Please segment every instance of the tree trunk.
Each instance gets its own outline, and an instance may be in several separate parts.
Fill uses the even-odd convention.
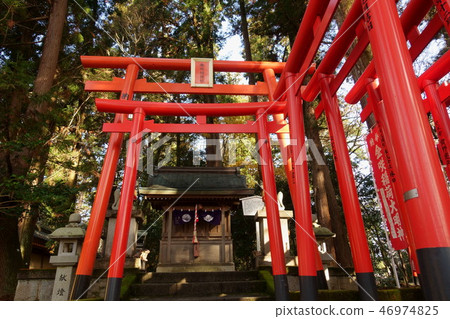
[[[48,93],[52,87],[54,77],[55,77],[62,37],[64,25],[66,20],[67,10],[67,0],[53,0],[53,2],[50,14],[48,26],[37,76],[34,85],[33,93],[40,96]],[[43,103],[35,106],[37,111],[41,110],[39,106],[45,105]],[[47,111],[43,107],[41,111]]]
[[[44,143],[51,133],[51,123],[45,121],[50,105],[45,95],[50,92],[56,72],[64,25],[67,12],[67,0],[54,0],[51,10],[48,26],[37,75],[33,87],[32,98],[25,113],[22,117],[24,120],[23,128],[16,134],[20,136],[32,132],[37,138],[40,143],[36,143],[37,146],[25,147],[22,150],[11,155],[11,161],[13,164],[13,174],[20,176],[25,176],[29,171],[31,166],[32,173],[42,168],[41,162],[47,158],[48,148]]]
[[[206,147],[205,151],[206,155],[206,167],[223,167],[222,154],[220,147],[220,133],[208,133],[204,135],[206,139]],[[217,101],[216,96],[212,95],[205,96],[205,98],[207,103],[216,103]],[[214,117],[207,117],[207,124],[214,124]]]
[[[176,134],[176,167],[180,167],[181,165],[181,134]]]
[[[20,249],[22,257],[22,266],[28,269],[30,262],[32,250],[32,245],[34,233],[39,216],[40,205],[37,203],[31,203],[25,210],[22,216],[19,220],[19,233]],[[49,153],[49,146],[46,144],[38,155],[30,169],[31,173],[37,175],[32,184],[34,185],[38,185],[43,182],[45,174],[45,166],[47,162]]]
[[[85,117],[84,109],[80,110],[81,115],[77,124],[76,131],[76,139],[72,149],[73,154],[73,165],[71,170],[69,171],[67,179],[66,184],[70,189],[76,187],[78,180],[79,167],[82,156],[82,149],[81,145],[78,141],[82,140],[80,128],[83,125]],[[77,201],[77,194],[73,193],[67,204],[74,208],[70,212],[74,214]]]
[[[21,263],[21,259],[19,247],[18,232],[17,226],[18,222],[17,217],[2,213],[0,215],[0,300],[13,300],[17,283],[17,273]]]
[[[244,0],[239,0],[240,10],[239,8],[240,18],[241,33],[243,40],[244,45],[245,61],[253,61],[252,54],[250,39],[250,36],[248,28],[247,13]],[[256,85],[255,73],[247,73],[249,85]],[[258,102],[258,96],[250,96],[250,102]],[[262,177],[261,167],[262,166],[258,165],[258,175]],[[257,134],[254,133],[255,141],[259,140]],[[252,118],[256,122],[256,115],[253,115]]]
[[[45,96],[51,90],[57,67],[64,25],[67,13],[67,0],[54,0],[52,6],[50,14],[49,22],[37,75],[34,82],[33,93],[34,97],[31,101],[24,117],[28,125],[24,125],[24,130],[33,130],[41,141],[37,147],[24,149],[19,156],[28,160],[27,162],[32,164],[28,167],[21,166],[19,170],[23,171],[21,175],[25,175],[26,171],[37,176],[33,182],[34,184],[41,183],[43,179],[45,166],[48,158],[49,146],[47,143],[41,145],[42,141],[46,141],[51,135],[53,130],[53,124],[45,120],[50,109],[50,104]],[[38,211],[33,204],[30,210],[25,211],[21,221],[20,244],[24,265],[29,265],[31,253],[33,235],[36,223],[38,219]]]
[[[223,167],[223,163],[221,159],[218,159],[223,156],[221,156],[220,144],[220,134],[218,133],[209,133],[205,134],[206,139],[206,143],[207,143],[205,152],[207,157],[206,162],[206,166],[209,167]],[[208,124],[212,124],[214,122],[208,118]],[[211,158],[212,157],[214,157],[214,159]],[[208,157],[210,157],[210,158],[209,160]]]
[[[328,245],[330,249],[330,253],[336,258],[337,263],[344,267],[352,267],[352,257],[342,209],[339,205],[336,198],[336,193],[331,180],[330,170],[327,165],[320,165],[314,157],[311,162],[312,180],[315,196],[315,201],[319,224],[328,228],[336,234],[335,238],[328,240],[333,245]],[[323,147],[319,135],[320,129],[314,116],[314,108],[312,104],[305,102],[304,105],[305,131],[307,138],[313,141],[322,159],[325,159]]]
[[[208,133],[203,135],[206,139],[206,147],[205,151],[206,155],[206,167],[223,167],[222,156],[220,146],[220,133]],[[202,29],[202,36],[197,37],[197,41],[198,53],[200,57],[214,58],[214,43],[212,35],[214,34],[215,30],[214,31],[215,26],[212,24],[207,26],[200,26]],[[208,7],[208,13],[202,12],[206,14],[206,19],[210,19],[215,15],[215,10],[210,2],[204,2],[205,9]],[[217,99],[215,95],[208,95],[203,98],[206,103],[217,103]],[[199,25],[199,19],[194,15],[193,24],[197,29]],[[214,117],[207,117],[205,121],[209,124],[214,124]]]
[[[376,224],[376,222],[372,224],[372,225],[375,235],[377,243],[378,242],[379,248],[386,271],[388,277],[393,275],[392,274],[394,273],[393,266],[391,263],[391,259],[388,254],[391,252],[386,252],[381,238],[382,236],[379,231],[379,225]]]
[[[16,135],[23,136],[27,133],[33,132],[41,141],[49,134],[48,123],[43,122],[43,116],[49,109],[49,103],[40,101],[51,89],[56,72],[61,41],[67,10],[67,0],[54,0],[51,11],[48,27],[37,76],[34,83],[33,94],[35,96],[28,106],[26,113],[22,116],[24,120],[23,127]],[[20,246],[18,235],[18,216],[13,217],[1,212],[0,218],[0,298],[13,298],[17,281],[17,271],[21,264]],[[42,170],[47,159],[48,147],[42,147],[42,143],[36,143],[37,146],[32,146],[10,154],[9,159],[11,164],[10,171],[17,176],[26,176],[32,166],[31,171]],[[22,224],[23,235],[22,252],[27,258],[28,263],[32,248],[31,244],[37,218],[30,211],[25,214],[24,224]]]
[[[38,219],[38,209],[36,205],[32,205],[23,216],[19,219],[18,228],[19,233],[20,249],[22,260],[22,267],[29,268],[31,258],[33,237],[34,237],[34,233]]]
[[[250,39],[248,28],[247,15],[245,5],[245,1],[243,0],[239,0],[240,11],[241,25],[241,32],[244,44],[245,60],[248,61],[253,61],[252,57]],[[251,85],[255,85],[256,83],[255,77],[254,73],[248,73],[249,84]],[[258,102],[258,100],[257,96],[252,96],[251,98],[251,102]]]
[[[405,263],[404,263],[401,251],[397,251],[399,250],[395,251],[397,252],[399,259],[400,263],[400,267],[397,268],[401,270],[401,271],[403,279],[405,286],[405,287],[409,287],[409,277],[408,272],[405,266]]]
[[[8,142],[14,142],[18,137],[18,131],[19,129],[23,106],[28,103],[28,97],[27,99],[28,92],[22,88],[18,88],[12,93],[11,102],[9,108],[8,116],[5,118],[6,122],[4,126],[7,131],[6,134]],[[10,178],[12,174],[20,176],[20,172],[16,171],[15,167],[29,167],[26,159],[22,157],[15,157],[11,151],[8,148],[4,151],[2,151],[3,159],[2,159],[6,165],[6,178]],[[25,169],[22,173],[26,173]]]

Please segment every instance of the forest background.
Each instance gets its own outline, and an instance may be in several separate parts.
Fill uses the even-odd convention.
[[[88,220],[109,136],[102,132],[102,123],[113,121],[113,115],[96,112],[94,97],[116,98],[114,94],[96,94],[83,91],[85,80],[109,80],[123,75],[123,70],[99,69],[85,69],[81,66],[80,55],[90,55],[177,58],[205,57],[226,59],[230,55],[246,60],[286,61],[308,1],[276,0],[269,1],[195,0],[182,1],[160,0],[97,0],[1,0],[0,8],[0,300],[11,300],[14,294],[18,269],[29,267],[34,231],[40,227],[56,228],[65,225],[71,213],[79,212]],[[372,257],[379,286],[393,286],[393,266],[390,261],[392,254],[403,286],[412,282],[407,253],[403,250],[393,253],[389,250],[369,167],[365,143],[367,126],[359,120],[361,105],[348,105],[342,100],[346,89],[372,59],[369,47],[356,65],[340,92],[341,111]],[[310,180],[313,212],[318,215],[318,223],[336,232],[336,237],[329,240],[329,252],[342,267],[352,268],[351,257],[326,122],[323,117],[316,122],[314,115],[315,103],[306,103],[304,109],[306,136],[325,162],[309,160]],[[236,135],[163,134],[155,137],[146,147],[152,150],[152,144],[164,140],[164,146],[154,149],[152,166],[157,166],[170,150],[171,156],[167,166],[192,166],[194,149],[200,149],[202,166],[240,166],[250,188],[261,194],[258,160],[251,156],[256,142],[254,135]],[[252,252],[256,249],[254,222],[237,211],[233,218],[235,260],[238,270],[253,268]],[[414,64],[416,74],[420,74],[448,48],[449,40],[444,32],[439,34]],[[162,94],[151,96],[152,101],[181,102],[247,102],[247,97],[225,96],[206,97]],[[352,2],[342,0],[315,61],[318,65],[330,45]],[[282,165],[280,152],[274,138],[273,156],[275,163],[277,188],[285,194],[286,209],[292,209],[287,181]],[[189,72],[142,71],[140,77],[157,82],[189,82]],[[215,73],[215,84],[254,83],[264,80],[259,76]],[[148,232],[146,245],[152,248],[151,262],[154,267],[157,260],[161,224],[156,222]],[[223,161],[205,161],[210,150],[205,145],[206,139],[219,139]],[[140,228],[145,229],[156,221],[161,213],[145,206],[146,218]],[[189,117],[155,117],[155,122],[193,122]],[[246,117],[215,118],[216,123],[240,123],[252,118]],[[116,176],[115,185],[120,186],[123,169],[123,155]],[[138,184],[145,187],[148,177],[147,170],[139,173]],[[231,147],[236,147],[236,161],[231,161],[227,156]],[[401,12],[408,1],[398,1],[398,8]],[[135,95],[135,99],[147,100],[148,96]],[[291,224],[291,237],[296,235]],[[295,240],[291,251],[295,255]],[[55,243],[49,242],[49,250]]]

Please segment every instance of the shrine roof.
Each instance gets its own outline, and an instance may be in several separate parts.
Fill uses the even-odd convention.
[[[148,186],[139,188],[140,194],[151,196],[179,195],[186,192],[186,195],[211,196],[228,196],[232,195],[247,196],[254,194],[254,190],[247,188],[245,176],[239,174],[239,168],[233,167],[232,168],[226,167],[212,168],[214,167],[164,167],[156,170],[154,176],[149,179]]]

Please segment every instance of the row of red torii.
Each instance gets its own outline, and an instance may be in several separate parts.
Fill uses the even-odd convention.
[[[288,300],[289,296],[283,250],[269,133],[277,133],[294,206],[295,214],[301,300],[318,300],[316,257],[317,248],[312,227],[311,206],[306,155],[300,142],[288,146],[289,140],[305,141],[302,101],[312,101],[320,94],[320,103],[316,109],[316,118],[325,113],[329,131],[359,292],[361,300],[377,300],[376,284],[336,93],[369,43],[373,53],[373,60],[345,98],[347,102],[354,104],[367,94],[369,102],[360,115],[364,122],[370,115],[374,121],[369,141],[377,188],[385,194],[382,201],[383,210],[395,212],[390,231],[391,237],[404,237],[414,269],[418,274],[425,297],[429,300],[450,300],[450,201],[445,174],[450,177],[450,122],[447,110],[450,90],[445,84],[439,85],[438,81],[450,72],[450,52],[446,53],[418,78],[414,74],[412,63],[442,28],[448,33],[450,19],[449,0],[412,0],[399,18],[394,0],[369,0],[355,1],[325,57],[317,68],[312,62],[340,1],[310,0],[287,63],[275,62],[217,61],[175,59],[85,56],[81,58],[84,67],[126,69],[125,77],[106,81],[87,81],[85,90],[97,92],[120,92],[120,99],[96,99],[97,111],[116,113],[114,123],[104,124],[103,130],[111,134],[71,295],[72,300],[83,298],[89,288],[96,254],[124,134],[130,132],[131,142],[126,155],[126,164],[111,257],[105,300],[118,300],[120,291],[137,170],[140,135],[142,131],[185,133],[257,133],[260,141],[264,141],[259,148],[265,202],[267,210],[273,273],[277,300]],[[182,104],[133,101],[134,93],[152,93],[267,96],[269,102],[213,104]],[[193,71],[193,83],[150,83],[138,77],[139,69]],[[212,72],[251,72],[263,74],[265,80],[254,85],[211,85]],[[146,115],[196,116],[196,124],[160,124],[144,119]],[[206,124],[206,117],[233,116],[256,115],[256,121],[243,124]],[[421,33],[417,27],[434,5],[436,13]],[[432,115],[439,142],[437,152],[427,113]],[[403,229],[395,228],[401,219]],[[305,78],[307,74],[313,75],[306,84]],[[442,171],[439,155],[446,171]],[[426,92],[426,99],[422,99],[421,92]],[[342,60],[343,66],[335,72]],[[268,122],[269,113],[274,120]],[[134,114],[131,121],[127,114]]]

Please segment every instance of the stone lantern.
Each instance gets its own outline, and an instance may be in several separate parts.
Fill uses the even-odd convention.
[[[270,248],[267,215],[265,204],[262,197],[256,195],[251,197],[241,198],[241,199],[244,216],[253,216],[256,224],[256,251],[254,252],[256,259],[256,267],[265,266],[270,266],[272,262]],[[288,221],[293,218],[293,211],[289,210],[285,210],[285,207],[283,203],[283,193],[278,191],[277,198],[277,202],[279,210],[280,224],[285,260],[285,264],[288,266],[297,266],[295,257],[290,255],[289,229],[288,225]]]
[[[64,227],[56,229],[49,237],[55,240],[59,241],[58,255],[50,257],[50,263],[56,266],[57,268],[52,296],[52,300],[66,301],[69,298],[70,290],[74,276],[75,266],[77,264],[85,232],[79,225],[81,221],[81,216],[78,212],[70,215],[68,224]]]

